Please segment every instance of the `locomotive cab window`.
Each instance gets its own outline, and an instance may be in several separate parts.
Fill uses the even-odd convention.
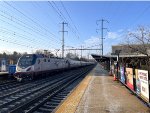
[[[21,67],[25,68],[29,66],[34,64],[36,60],[36,57],[33,55],[25,55],[21,57],[18,62],[18,66]]]

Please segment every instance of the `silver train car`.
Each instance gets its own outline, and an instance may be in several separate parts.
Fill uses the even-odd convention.
[[[45,75],[55,71],[65,70],[66,69],[77,68],[77,67],[90,65],[93,64],[89,62],[77,61],[69,59],[53,57],[47,57],[42,54],[29,54],[25,55],[22,55],[24,56],[20,57],[16,66],[16,74],[15,72],[14,76],[18,81],[22,81],[23,79],[27,79],[31,80],[35,77]]]

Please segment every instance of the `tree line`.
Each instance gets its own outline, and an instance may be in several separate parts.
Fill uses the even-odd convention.
[[[27,54],[27,52],[23,53],[23,54],[18,52],[15,51],[11,54],[9,54],[5,52],[1,53],[0,54],[0,60],[5,59],[7,62],[7,64],[12,64],[16,64],[19,58],[24,54],[26,54]],[[0,61],[0,63],[1,63],[1,62]],[[11,62],[12,62],[13,63],[11,63]]]

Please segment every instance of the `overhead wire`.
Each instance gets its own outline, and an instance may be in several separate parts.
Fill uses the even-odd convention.
[[[5,1],[6,4],[14,9],[24,16],[35,24],[36,24],[36,26],[40,27],[40,28],[45,30],[45,31],[50,33],[51,35],[56,36],[54,34],[50,32],[42,26],[35,21],[31,18],[27,16],[22,12],[10,4]]]
[[[32,33],[35,32],[37,36],[37,34],[38,34],[44,37],[44,36],[48,36],[45,34],[40,32],[40,30],[39,30],[35,28],[34,28],[21,20],[20,20],[14,16],[11,15],[7,12],[3,10],[4,11],[0,10],[1,13],[2,11],[3,14],[1,14],[0,15],[1,16],[8,19],[9,20],[14,22],[18,24],[23,27],[24,27],[33,31]],[[57,42],[59,41],[55,39],[51,37],[51,39]],[[7,15],[8,16],[10,17],[8,17],[4,16]],[[3,15],[4,13],[6,15],[4,15]],[[18,21],[15,21],[16,20]],[[29,28],[29,26],[30,26],[30,27]],[[31,34],[31,33],[30,32],[30,34]],[[59,43],[60,43],[61,42],[59,42]]]
[[[19,39],[21,37],[23,39],[24,39],[24,37],[29,44],[30,46],[31,44],[32,43],[36,43],[35,42],[34,40],[30,40],[30,39],[24,36],[21,35],[16,34],[18,33],[13,31],[12,33],[7,30],[8,31],[1,30],[0,32],[2,32],[6,34],[13,34],[10,36],[17,36],[18,35]],[[48,47],[54,47],[56,45],[52,45],[54,46],[47,44],[49,43],[42,42],[44,43],[37,41],[36,44],[36,46],[40,47],[41,46],[48,46],[46,47],[50,46]],[[25,44],[26,43],[22,40],[18,40],[19,42],[17,43],[21,43]],[[13,39],[14,41],[14,37],[10,37],[9,39],[10,41],[10,38],[13,38],[12,41]],[[32,42],[30,44],[29,42],[30,42]],[[29,41],[27,41],[28,39]],[[18,38],[17,37],[17,39],[18,39]]]
[[[65,6],[62,1],[60,1],[62,6],[63,6],[64,9],[72,23],[74,27],[78,33],[79,34],[79,32],[71,17]],[[79,35],[77,36],[79,37]]]
[[[38,28],[43,29],[47,32],[49,32],[47,29],[43,28],[44,27],[39,24],[34,20],[23,13],[23,12],[16,8],[12,5],[5,1],[4,1],[7,5],[11,7],[15,10],[21,14],[29,20],[33,22],[37,27],[38,25]],[[21,20],[20,20],[15,17],[16,20],[18,20],[18,22],[13,20],[10,19],[12,18],[7,18],[6,16],[2,15],[0,15],[10,20],[15,22],[16,23],[17,23],[21,26],[26,28],[27,29],[31,29],[29,30],[33,29],[31,30],[37,30],[35,29],[31,26],[31,28],[28,27],[30,26],[26,26],[26,23]],[[55,6],[59,12],[57,13],[61,16],[59,17],[62,17],[62,19],[67,21],[67,20],[60,10],[58,10],[60,9],[56,7],[58,6],[54,3]],[[26,32],[26,34],[34,35],[32,33],[28,32],[23,29],[22,30],[24,32]],[[19,28],[13,25],[14,26],[13,27],[17,28],[21,30],[20,27]],[[7,22],[6,23],[10,25],[12,25],[11,23]],[[0,20],[4,22],[5,22],[4,20]],[[38,34],[40,33],[34,32]],[[51,32],[49,33],[53,35]]]
[[[34,35],[29,32],[25,31],[25,30],[20,28],[20,27],[15,26],[12,24],[1,19],[0,20],[2,21],[18,29],[18,30],[22,30],[22,31],[27,33],[28,34],[32,35],[32,36]],[[41,41],[44,41],[40,38],[39,37],[38,40],[41,39]],[[35,40],[34,39],[34,41],[35,41]]]
[[[56,23],[52,17],[54,16],[50,16],[48,11],[47,13],[45,10],[40,10],[41,12],[47,14],[45,16],[48,18],[52,18],[49,20],[54,21],[50,23],[53,24],[56,28],[56,25],[59,23]],[[41,8],[41,7],[38,2],[34,1],[36,2],[32,2],[32,5],[36,8]]]
[[[132,23],[131,21],[132,25],[131,23],[132,27],[135,23],[136,25],[136,23],[142,16],[143,15],[147,12],[145,11],[148,11],[150,9],[150,5],[149,5],[142,10],[142,11]]]
[[[41,44],[42,46],[42,43],[40,42],[36,44],[40,45]],[[0,19],[1,21],[6,22],[6,21]],[[15,28],[18,28],[20,31],[20,27],[19,29],[16,25]],[[11,25],[8,21],[7,23],[10,25]],[[17,34],[16,31],[15,32],[14,30],[15,34]],[[46,45],[46,43],[43,44]],[[3,27],[3,29],[4,29],[4,28]],[[8,31],[7,30],[7,32],[8,32]],[[20,41],[21,43],[21,40]],[[41,39],[41,41],[42,41],[42,40]],[[33,43],[32,42],[32,44],[33,44]]]
[[[52,3],[50,1],[47,2],[50,4],[50,6],[52,7],[54,11],[57,13],[61,20],[65,21],[65,22],[69,23],[68,26],[73,34],[79,38],[79,36],[77,36],[75,30],[72,28],[72,26],[70,25],[70,22],[66,18],[63,13],[61,11],[53,0]],[[52,3],[54,3],[52,4]],[[53,5],[53,4],[55,4]]]
[[[11,23],[6,22],[9,24]],[[5,21],[3,20],[2,20],[3,22]],[[16,29],[16,26],[15,27]],[[19,29],[20,29],[20,28],[19,27]],[[32,35],[32,34],[31,33],[31,35]]]

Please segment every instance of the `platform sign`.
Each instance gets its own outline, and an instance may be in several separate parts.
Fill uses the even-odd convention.
[[[140,80],[138,74],[138,69],[135,69],[136,82],[136,92],[139,96],[141,93],[141,85]]]
[[[1,71],[4,72],[6,71],[6,60],[4,58],[1,62]]]
[[[149,84],[148,79],[149,81],[148,75],[148,71],[144,70],[138,70],[138,76],[140,81],[141,87],[140,86],[141,93],[141,97],[142,97],[147,101],[149,102]]]
[[[121,82],[125,84],[125,78],[124,67],[121,67],[120,65],[120,72],[121,78]]]
[[[126,74],[127,82],[127,86],[132,90],[134,90],[133,85],[133,69],[131,68],[126,68]]]

